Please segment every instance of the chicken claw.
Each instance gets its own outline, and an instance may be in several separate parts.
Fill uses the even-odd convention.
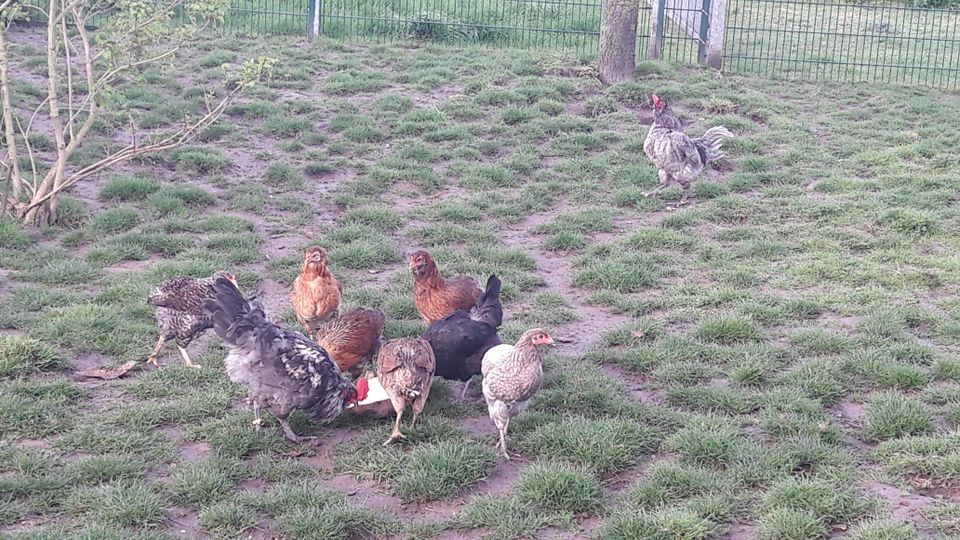
[[[284,419],[277,418],[282,428],[286,438],[291,441],[298,444],[317,440],[317,437],[313,436],[300,436],[295,433],[289,423]]]
[[[192,368],[202,368],[202,366],[193,363],[188,354],[186,350],[182,347],[178,345],[178,348],[181,354],[184,361],[185,366]]]
[[[406,440],[406,436],[402,434],[402,433],[398,431],[394,431],[390,436],[383,444],[383,446],[388,446],[394,442],[398,440]]]
[[[158,361],[156,356],[150,355],[145,361],[146,364],[149,364],[154,366],[155,367],[159,368],[159,366]]]

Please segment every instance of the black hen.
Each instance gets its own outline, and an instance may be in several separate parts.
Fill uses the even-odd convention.
[[[259,429],[261,408],[267,407],[279,421],[287,438],[297,443],[303,439],[295,434],[286,419],[296,409],[304,410],[312,421],[326,421],[338,417],[346,404],[366,398],[351,383],[344,378],[340,370],[324,350],[300,334],[287,331],[268,321],[259,302],[249,304],[232,282],[221,278],[214,283],[215,299],[206,301],[204,308],[212,317],[214,330],[227,344],[230,351],[224,363],[228,377],[234,382],[246,387],[256,416],[255,424]]]
[[[494,274],[488,278],[484,294],[470,311],[458,310],[444,318],[431,324],[422,337],[433,348],[436,359],[435,375],[448,379],[455,379],[465,382],[460,399],[464,399],[472,377],[481,373],[482,360],[485,352],[500,343],[497,331],[502,322],[503,314],[499,298],[501,285],[500,279]]]

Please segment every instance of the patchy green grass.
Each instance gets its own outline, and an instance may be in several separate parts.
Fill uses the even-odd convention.
[[[171,70],[149,68],[117,86],[129,111],[113,110],[110,102],[77,155],[84,164],[129,140],[126,124],[167,130],[218,88],[222,67],[265,52],[283,59],[274,79],[239,98],[189,146],[130,162],[71,190],[50,226],[27,229],[0,219],[0,526],[40,538],[162,538],[178,536],[185,516],[196,516],[196,534],[220,539],[261,535],[297,538],[570,537],[712,539],[737,531],[768,539],[909,539],[925,536],[926,523],[945,536],[960,534],[956,505],[935,504],[911,523],[865,488],[881,474],[922,495],[957,485],[960,414],[960,304],[957,300],[960,163],[951,156],[960,127],[953,96],[899,87],[839,86],[715,75],[655,61],[638,64],[639,82],[604,87],[579,72],[583,60],[545,52],[276,39],[209,36],[178,51]],[[223,375],[224,348],[211,331],[187,348],[202,370],[184,368],[172,343],[160,353],[161,369],[137,368],[114,380],[82,379],[74,371],[143,360],[156,342],[154,312],[144,298],[163,279],[232,270],[244,292],[261,299],[270,319],[297,330],[287,294],[308,245],[323,245],[343,290],[344,309],[369,305],[387,313],[384,340],[424,333],[412,299],[406,253],[423,247],[432,253],[443,275],[501,276],[505,318],[499,337],[510,344],[528,327],[545,327],[559,343],[542,351],[546,379],[528,408],[510,423],[508,446],[519,457],[508,464],[494,454],[495,435],[475,380],[466,402],[458,399],[460,384],[436,380],[423,416],[404,441],[384,447],[391,419],[345,417],[317,426],[298,413],[290,418],[298,432],[319,437],[320,446],[288,444],[269,413],[256,431],[242,390]],[[677,187],[647,199],[657,173],[643,154],[649,93],[670,97],[691,135],[722,124],[738,134],[724,145],[731,156],[695,183],[689,207],[676,209]],[[12,39],[13,108],[29,119],[44,91],[18,73],[44,69],[42,48]],[[42,160],[49,158],[50,138],[29,138]],[[432,25],[415,23],[404,31],[433,33]],[[406,502],[438,510],[422,516]],[[830,95],[828,108],[809,98]]]

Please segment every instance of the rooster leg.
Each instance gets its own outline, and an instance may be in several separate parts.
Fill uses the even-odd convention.
[[[471,379],[468,379],[464,384],[462,390],[460,398],[461,402],[466,400],[467,393],[470,385]]]
[[[658,173],[660,183],[652,190],[644,193],[643,194],[644,197],[649,197],[657,195],[669,186],[670,182],[670,176],[664,171],[660,170]]]
[[[286,419],[277,418],[278,421],[283,429],[284,435],[287,439],[295,443],[301,443],[314,440],[318,437],[306,436],[299,436],[295,434],[290,425]]]
[[[199,368],[203,366],[201,366],[193,363],[189,356],[189,355],[185,348],[179,345],[178,344],[178,348],[182,356],[184,363],[187,367],[194,368]]]
[[[166,341],[166,337],[161,334],[155,347],[153,351],[150,355],[146,360],[146,363],[154,365],[155,367],[159,367],[157,360],[158,355]]]

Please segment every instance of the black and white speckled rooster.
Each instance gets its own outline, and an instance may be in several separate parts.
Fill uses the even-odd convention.
[[[179,277],[168,279],[152,290],[148,297],[147,303],[157,307],[156,318],[159,335],[158,341],[151,355],[145,361],[157,367],[157,356],[168,340],[175,339],[184,362],[189,367],[199,367],[192,362],[186,350],[190,342],[203,332],[213,326],[211,317],[203,311],[204,302],[214,297],[213,285],[216,280],[222,278],[236,284],[235,275],[222,271],[205,278]]]
[[[230,351],[225,361],[226,374],[234,382],[246,387],[255,415],[255,424],[259,429],[261,408],[268,408],[278,420],[286,437],[292,441],[299,442],[313,437],[301,437],[295,434],[286,418],[295,410],[303,410],[312,421],[328,421],[338,416],[347,404],[366,398],[367,382],[363,378],[355,386],[343,377],[341,370],[330,358],[326,351],[299,333],[289,332],[268,321],[259,302],[248,303],[231,280],[220,278],[214,283],[215,299],[205,302],[205,310],[212,316],[214,331],[225,340]]]

